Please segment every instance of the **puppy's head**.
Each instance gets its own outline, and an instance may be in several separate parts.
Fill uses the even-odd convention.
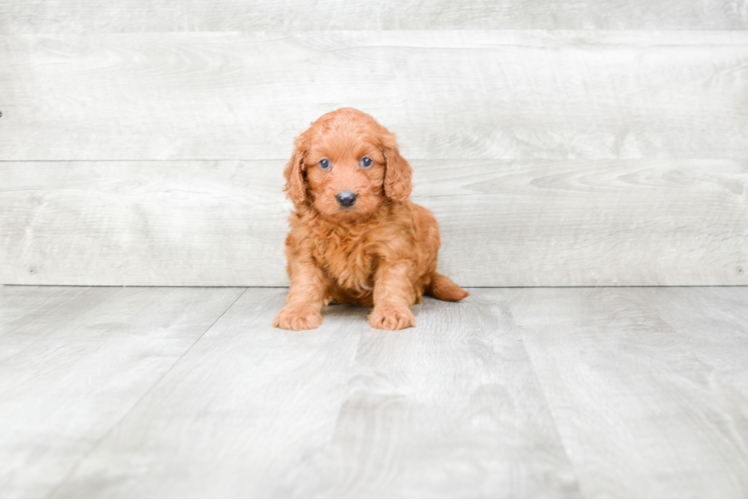
[[[412,170],[407,161],[401,157],[394,136],[367,114],[351,108],[342,108],[322,116],[295,140],[295,150],[284,171],[287,195],[297,207],[307,203],[324,216],[331,219],[359,219],[368,217],[387,200],[403,202],[410,196]]]

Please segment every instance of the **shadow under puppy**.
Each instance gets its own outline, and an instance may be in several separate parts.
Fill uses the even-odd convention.
[[[467,292],[436,271],[440,239],[437,221],[429,210],[410,201],[412,169],[400,154],[394,136],[369,115],[351,108],[342,108],[322,116],[295,140],[295,151],[285,169],[286,193],[296,207],[289,220],[290,230],[285,243],[290,287],[285,307],[275,317],[273,326],[293,330],[316,329],[322,322],[321,307],[331,302],[348,303],[374,307],[368,319],[373,328],[395,330],[415,326],[415,318],[410,308],[425,293],[441,300],[456,301],[468,296]]]

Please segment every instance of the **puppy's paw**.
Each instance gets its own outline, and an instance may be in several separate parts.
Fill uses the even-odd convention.
[[[369,317],[369,323],[373,328],[389,330],[398,330],[410,327],[416,327],[415,317],[409,307],[402,305],[397,305],[387,304],[383,305],[375,306]]]
[[[297,307],[292,307],[287,305],[277,314],[273,322],[273,326],[288,330],[298,331],[318,328],[322,322],[322,317],[320,312],[311,308]]]

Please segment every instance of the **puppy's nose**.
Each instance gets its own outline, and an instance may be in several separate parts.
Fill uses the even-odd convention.
[[[337,194],[336,197],[339,203],[343,207],[350,207],[355,203],[357,196],[356,194],[350,191],[344,191]]]

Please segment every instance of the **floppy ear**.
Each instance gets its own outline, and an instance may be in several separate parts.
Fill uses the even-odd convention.
[[[307,198],[305,183],[303,176],[305,151],[302,145],[301,136],[295,140],[296,147],[290,161],[285,167],[284,174],[286,181],[285,190],[288,198],[297,206],[301,205]]]
[[[400,154],[395,140],[395,136],[391,134],[385,134],[383,144],[383,151],[386,163],[385,172],[384,187],[385,195],[391,199],[398,202],[403,202],[407,200],[412,190],[411,177],[412,179],[412,169],[407,161]]]

